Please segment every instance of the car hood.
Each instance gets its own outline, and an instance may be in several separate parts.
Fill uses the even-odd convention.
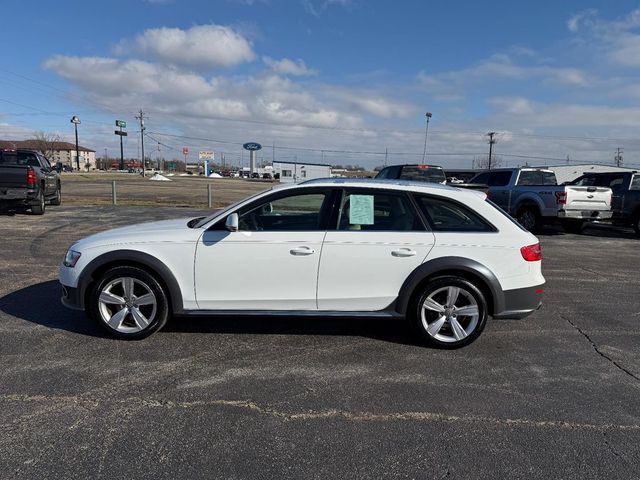
[[[186,225],[193,217],[142,223],[113,229],[98,233],[87,237],[74,244],[74,247],[83,248],[108,244],[133,243],[168,242],[174,242],[193,241],[201,235],[202,231],[199,229],[191,229]]]

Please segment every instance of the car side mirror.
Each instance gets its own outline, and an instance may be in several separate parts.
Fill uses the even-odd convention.
[[[228,231],[234,232],[238,231],[239,219],[238,214],[236,213],[231,213],[226,219],[225,225]]]

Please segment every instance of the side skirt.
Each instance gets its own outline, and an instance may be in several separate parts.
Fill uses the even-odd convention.
[[[327,311],[305,310],[230,310],[183,310],[175,314],[176,317],[219,317],[223,316],[252,317],[313,317],[320,318],[324,317],[341,318],[396,318],[401,319],[405,317],[397,312],[388,310],[364,312]]]

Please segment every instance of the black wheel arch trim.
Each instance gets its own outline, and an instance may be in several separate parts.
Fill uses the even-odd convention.
[[[418,285],[426,279],[434,276],[441,272],[445,273],[453,271],[458,271],[470,274],[482,280],[489,291],[492,298],[488,299],[489,310],[490,315],[504,310],[505,303],[503,290],[497,278],[487,267],[476,261],[467,258],[450,256],[448,257],[441,257],[429,260],[419,266],[407,277],[400,290],[395,306],[396,311],[406,316],[411,298]]]
[[[183,303],[182,294],[178,283],[175,277],[169,268],[160,260],[153,256],[146,253],[134,250],[117,250],[119,251],[108,252],[97,257],[87,264],[82,271],[79,277],[77,289],[79,289],[78,298],[81,308],[85,308],[85,300],[87,292],[87,288],[95,281],[94,273],[102,267],[111,263],[121,263],[121,266],[140,266],[148,268],[153,275],[154,272],[166,286],[168,290],[167,294],[170,305],[170,310],[174,313],[179,313],[183,311]]]

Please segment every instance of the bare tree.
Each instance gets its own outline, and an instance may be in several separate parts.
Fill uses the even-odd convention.
[[[35,131],[34,134],[34,139],[33,139],[36,144],[36,150],[40,151],[44,156],[50,159],[53,155],[53,153],[58,149],[56,144],[62,140],[59,134],[55,133],[49,133],[42,131]]]
[[[474,159],[474,168],[484,170],[490,169],[497,168],[501,167],[503,163],[503,160],[501,156],[493,155],[490,162],[488,154],[485,156],[476,156]]]

